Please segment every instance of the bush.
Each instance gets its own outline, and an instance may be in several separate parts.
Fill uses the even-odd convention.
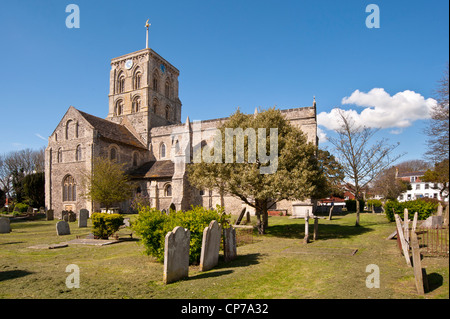
[[[28,208],[28,205],[24,203],[17,203],[14,208],[14,211],[21,212],[19,213],[23,213],[27,212]]]
[[[411,221],[414,217],[415,212],[418,212],[418,220],[425,220],[430,216],[436,211],[438,206],[438,202],[430,200],[422,199],[417,199],[412,201],[399,202],[396,200],[388,200],[385,205],[385,212],[388,220],[392,222],[395,221],[394,212],[398,214],[403,220],[404,216],[404,209],[407,208],[408,210],[408,217]]]
[[[356,212],[356,200],[347,200],[345,201],[346,205],[347,211],[351,211]],[[365,201],[363,200],[359,200],[360,206],[360,210],[361,212],[364,211]]]
[[[211,221],[216,220],[223,225],[221,226],[226,228],[227,222],[226,218],[230,217],[224,214],[223,209],[219,206],[214,210],[209,210],[200,206],[196,207],[192,207],[190,211],[171,211],[168,215],[156,209],[145,206],[139,207],[139,214],[132,226],[134,231],[141,237],[141,241],[145,248],[145,253],[154,257],[161,262],[164,260],[164,255],[165,237],[167,233],[173,230],[177,225],[190,230],[190,244],[189,259],[190,263],[198,263],[200,259],[203,231],[205,227],[209,226]]]
[[[368,208],[369,207],[382,207],[382,202],[379,200],[375,199],[371,199],[367,201]]]
[[[118,231],[119,227],[123,224],[123,216],[119,214],[95,213],[93,213],[91,217],[92,221],[93,235],[105,239],[106,239],[113,234]]]

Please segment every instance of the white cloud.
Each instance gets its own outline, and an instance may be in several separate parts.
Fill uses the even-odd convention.
[[[391,134],[399,134],[405,128],[411,126],[414,121],[424,119],[430,118],[430,109],[438,102],[431,98],[426,99],[421,95],[413,91],[407,90],[397,93],[392,97],[382,88],[375,88],[366,93],[357,90],[352,93],[350,97],[345,97],[341,100],[343,105],[349,104],[358,106],[364,108],[360,113],[354,109],[347,110],[343,110],[346,114],[351,115],[357,125],[365,126],[371,128],[392,128]],[[322,112],[318,115],[318,124],[330,130],[338,129],[339,125],[339,118],[338,107],[328,112]]]

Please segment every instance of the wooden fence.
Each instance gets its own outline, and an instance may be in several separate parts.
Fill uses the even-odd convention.
[[[416,230],[417,237],[421,253],[426,256],[449,256],[449,226],[429,228],[418,227]]]

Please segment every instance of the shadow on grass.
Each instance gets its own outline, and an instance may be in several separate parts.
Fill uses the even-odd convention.
[[[318,231],[318,239],[323,240],[330,239],[347,238],[360,235],[369,232],[374,230],[368,227],[362,226],[358,226],[323,224],[319,222]],[[305,235],[305,228],[304,224],[291,224],[287,225],[276,225],[268,227],[266,233],[271,236],[283,238],[302,239]],[[314,226],[314,222],[311,222],[309,228],[309,233],[312,238]]]
[[[34,273],[32,272],[31,272],[23,270],[11,270],[9,271],[0,271],[0,282],[3,281],[18,278],[23,277],[27,275]]]
[[[437,273],[432,273],[427,275],[428,285],[428,291],[426,292],[430,292],[442,286],[443,284],[443,276]]]

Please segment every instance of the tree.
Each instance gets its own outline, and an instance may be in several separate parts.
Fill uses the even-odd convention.
[[[404,192],[411,188],[411,184],[407,182],[400,179],[396,178],[396,170],[398,166],[392,166],[382,171],[373,181],[372,191],[379,195],[383,196],[384,199],[388,199],[395,200]]]
[[[326,185],[326,189],[323,191],[329,195],[340,197],[343,197],[342,183],[344,182],[345,174],[342,166],[330,152],[326,150],[322,150],[318,149],[317,156],[319,163],[321,169],[327,181]]]
[[[201,161],[197,160],[188,167],[190,183],[197,188],[214,190],[222,194],[228,194],[240,199],[250,206],[255,208],[258,224],[259,233],[264,234],[268,225],[268,209],[281,200],[302,200],[323,196],[323,190],[326,180],[320,168],[316,157],[317,147],[307,141],[306,137],[301,130],[291,125],[282,115],[280,111],[273,108],[253,115],[243,114],[238,110],[224,122],[215,138],[216,147],[212,149],[206,145],[201,149],[194,150],[194,158],[198,158],[199,154],[217,156],[215,161],[205,160],[204,155]],[[265,161],[260,150],[270,150],[271,161]],[[258,148],[258,159],[253,152]]]
[[[130,199],[132,196],[134,188],[123,168],[124,165],[103,157],[95,157],[93,163],[93,168],[91,173],[85,172],[83,180],[84,197],[104,205],[107,210],[115,203],[124,201]]]
[[[448,197],[449,193],[449,159],[446,159],[436,164],[433,170],[430,169],[426,171],[422,179],[426,182],[431,182],[441,184],[440,191],[440,198]],[[446,193],[445,195],[444,197],[444,193]]]
[[[335,153],[344,170],[346,176],[353,184],[350,190],[354,195],[358,199],[362,199],[362,190],[379,174],[392,163],[404,154],[391,157],[392,152],[400,144],[392,145],[388,145],[386,139],[382,139],[371,144],[371,139],[379,129],[372,129],[356,124],[352,117],[342,110],[338,110],[339,116],[340,126],[336,131],[338,137],[330,137],[329,140],[335,148]],[[359,226],[359,217],[360,211],[359,202],[357,199],[356,221],[356,226]]]
[[[35,207],[41,207],[45,206],[45,176],[44,172],[38,172],[40,173],[35,173],[27,175],[23,178],[23,195],[26,201],[30,206]]]
[[[429,144],[426,156],[436,163],[449,158],[449,68],[447,63],[447,67],[442,78],[438,83],[438,87],[436,91],[437,104],[431,109],[431,118],[425,132],[429,137],[428,142]]]

